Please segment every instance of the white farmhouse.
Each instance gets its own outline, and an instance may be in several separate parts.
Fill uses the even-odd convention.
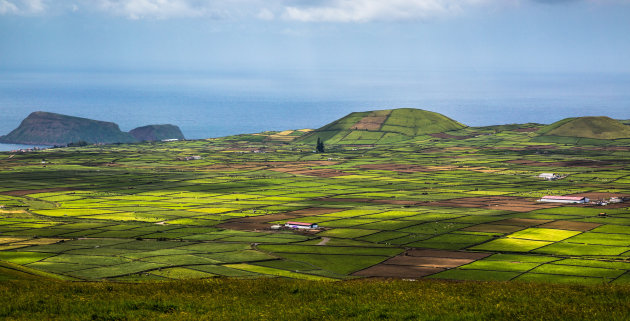
[[[538,175],[538,178],[540,178],[548,180],[555,180],[559,178],[559,175],[557,175],[553,173],[542,173]]]
[[[295,229],[316,229],[318,228],[318,224],[314,223],[293,222],[292,222],[290,221],[285,224],[285,227]]]
[[[561,196],[543,196],[542,198],[537,201],[542,202],[552,202],[556,203],[575,204],[581,204],[588,203],[589,199],[587,197]]]

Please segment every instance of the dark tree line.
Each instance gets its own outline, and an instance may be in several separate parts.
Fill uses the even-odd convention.
[[[317,141],[316,150],[317,153],[324,153],[325,151],[324,144],[322,140],[318,137]]]

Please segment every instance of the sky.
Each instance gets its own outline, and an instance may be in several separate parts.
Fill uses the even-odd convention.
[[[0,70],[141,70],[145,71],[192,70],[334,70],[393,69],[448,72],[492,72],[525,73],[531,72],[630,73],[630,0],[204,0],[0,0]]]

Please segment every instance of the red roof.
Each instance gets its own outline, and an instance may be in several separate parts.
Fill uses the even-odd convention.
[[[585,197],[564,196],[545,196],[541,198],[543,199],[562,200],[579,201],[584,199]]]
[[[292,221],[288,222],[285,224],[294,225],[306,226],[310,226],[316,223],[312,223],[296,222],[290,222]]]

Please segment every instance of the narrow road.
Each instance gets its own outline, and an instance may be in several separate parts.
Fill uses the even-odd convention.
[[[326,245],[328,242],[329,240],[330,242],[330,238],[326,237],[322,237],[321,241],[315,245]]]

